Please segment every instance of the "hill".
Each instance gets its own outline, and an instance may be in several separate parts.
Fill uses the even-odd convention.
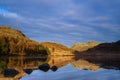
[[[102,43],[96,46],[85,51],[81,52],[76,51],[75,54],[84,55],[94,55],[94,56],[98,55],[109,56],[107,55],[111,56],[115,55],[119,56],[118,55],[120,56],[120,39],[119,41],[110,43]]]
[[[20,31],[7,26],[0,26],[0,35],[1,33],[0,38],[0,55],[29,55],[42,54],[43,52],[46,53],[46,52],[45,48],[40,45],[39,44],[39,43],[33,40],[31,40],[28,38]]]
[[[61,44],[52,42],[41,42],[43,43],[39,43],[50,51],[50,55],[73,55],[72,52],[73,50],[68,48],[68,47],[65,46]]]
[[[71,46],[71,50],[72,49],[76,51],[82,52],[94,47],[98,45],[99,43],[94,41],[90,41],[86,43],[76,43]]]

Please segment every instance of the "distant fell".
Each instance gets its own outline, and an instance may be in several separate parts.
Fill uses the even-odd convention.
[[[81,42],[73,44],[71,47],[71,49],[76,50],[74,51],[79,51],[80,52],[85,51],[98,45],[99,43],[94,41],[90,41],[86,43],[79,43]]]
[[[102,43],[94,47],[82,52],[76,51],[75,54],[80,55],[91,55],[98,56],[96,55],[109,56],[107,55],[111,56],[115,56],[113,55],[117,56],[115,55],[120,56],[120,39],[119,41],[108,43]]]

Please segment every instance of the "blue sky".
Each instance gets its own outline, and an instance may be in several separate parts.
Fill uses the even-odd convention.
[[[90,40],[92,40],[100,42],[111,42],[116,41],[120,39],[120,0],[18,0],[0,0],[0,25],[10,26],[12,27],[20,30],[27,36],[31,39],[41,42],[49,41],[52,42],[56,42],[64,44],[68,46],[72,45],[73,43],[80,42],[86,42]]]

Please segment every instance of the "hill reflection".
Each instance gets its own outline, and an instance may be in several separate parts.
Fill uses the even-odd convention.
[[[23,56],[19,57],[0,57],[0,78],[11,77],[17,79],[27,74],[29,74],[34,70],[38,69],[38,65],[39,66],[43,64],[48,63],[51,68],[52,71],[56,71],[56,68],[59,68],[64,66],[68,64],[73,61],[74,61],[73,56],[56,56],[40,57],[28,57]],[[15,74],[16,72],[16,75],[12,75],[10,74]],[[14,73],[9,73],[12,72]]]
[[[80,69],[89,70],[95,71],[101,69],[101,68],[108,69],[115,69],[119,70],[120,68],[120,61],[119,57],[115,56],[117,57],[111,57],[95,56],[78,56],[80,57],[76,56],[55,56],[41,57],[37,56],[39,57],[28,57],[23,56],[19,57],[0,57],[0,79],[3,78],[1,79],[11,78],[16,80],[19,79],[27,74],[29,75],[30,74],[35,70],[39,70],[38,69],[42,71],[46,72],[50,70],[54,72],[63,67],[67,65],[67,64],[71,64],[74,68]]]
[[[73,67],[79,69],[90,70],[95,71],[100,69],[100,67],[95,64],[94,64],[82,59],[81,59],[77,61],[76,61],[72,63],[71,63]]]
[[[1,65],[0,70],[0,78],[3,77],[1,78],[7,77],[12,77],[17,79],[25,75],[31,73],[29,72],[33,72],[31,71],[35,69],[39,66],[38,65],[44,64],[42,63],[47,63],[49,61],[49,57],[39,57],[41,58],[35,57],[26,57],[22,56],[20,57],[4,57],[0,58],[0,67]],[[12,76],[10,76],[11,74],[10,72],[13,72],[12,75],[13,73],[17,71],[18,73],[16,75]]]

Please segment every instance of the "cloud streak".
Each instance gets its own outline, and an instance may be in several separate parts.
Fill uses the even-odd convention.
[[[120,31],[119,33],[120,27],[120,22],[119,24],[120,18],[119,20],[120,15],[118,14],[120,11],[119,6],[120,8],[120,1],[118,0],[113,1],[111,0],[91,0],[84,1],[84,0],[77,1],[79,0],[50,0],[52,1],[46,0],[24,0],[18,1],[14,0],[10,1],[1,0],[0,3],[2,5],[8,7],[1,8],[0,6],[0,25],[8,25],[23,31],[27,36],[38,41],[57,41],[64,44],[71,45],[71,43],[77,42],[78,41],[82,41],[82,42],[90,40],[103,41],[111,41],[118,40],[120,36]],[[31,32],[32,30],[32,34]]]

